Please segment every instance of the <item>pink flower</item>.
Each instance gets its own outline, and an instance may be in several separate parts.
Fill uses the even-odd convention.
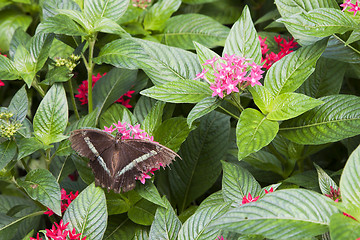
[[[5,85],[0,79],[0,87]]]
[[[82,233],[77,234],[75,229],[74,227],[72,231],[68,230],[66,230],[69,223],[63,224],[63,220],[60,220],[60,224],[54,223],[51,230],[50,229],[46,229],[46,235],[49,239],[58,240],[65,240],[69,239],[67,238],[68,236],[70,240],[80,240],[80,238],[81,234]],[[86,237],[85,237],[81,239],[82,240],[86,240]]]
[[[358,4],[359,4],[358,0],[356,0],[356,3],[354,4],[350,3],[350,7],[352,7],[347,11],[352,12],[354,12],[354,17],[359,10],[360,12],[360,8]]]
[[[245,204],[250,202],[254,202],[258,200],[259,198],[259,196],[258,196],[254,198],[252,196],[249,192],[247,197],[245,196],[243,197],[242,204]]]
[[[223,238],[223,236],[220,236],[215,239],[216,240],[227,240]]]
[[[198,77],[194,78],[194,80],[201,78],[205,80],[207,80],[205,75],[208,71],[208,69],[203,69],[201,73],[195,75]]]
[[[222,82],[218,81],[215,86],[215,84],[210,85],[210,89],[214,91],[213,92],[212,97],[214,97],[218,95],[221,98],[223,98],[223,92],[224,88],[221,83]]]
[[[76,94],[75,97],[79,99],[81,103],[81,105],[84,105],[88,103],[88,81],[86,80],[84,80],[77,90],[79,94]],[[133,107],[129,104],[130,100],[130,99],[125,100],[124,97],[132,98],[130,97],[132,97],[131,93],[132,94],[136,91],[129,91],[124,94],[117,100],[115,102],[121,103],[123,105],[128,108],[132,108]],[[94,87],[94,84],[102,77],[106,75],[106,73],[105,72],[102,76],[99,72],[95,77],[93,74],[92,79],[92,87]]]
[[[226,94],[228,95],[232,92],[239,92],[239,89],[237,87],[238,81],[234,80],[236,81],[233,81],[229,79],[224,85],[224,89],[226,90]]]
[[[206,62],[202,64],[204,65],[206,65],[210,64],[214,69],[214,63],[219,59],[215,56],[211,59],[209,59],[205,61]]]
[[[272,193],[273,192],[273,188],[271,187],[268,192],[266,188],[264,191],[265,191],[265,194]]]
[[[350,6],[354,4],[351,3],[351,0],[345,0],[345,2],[339,6],[343,8],[342,11],[346,11],[344,10],[348,7],[352,7]]]
[[[37,233],[37,238],[34,238],[30,237],[30,240],[41,240],[43,239],[39,237],[39,233]]]

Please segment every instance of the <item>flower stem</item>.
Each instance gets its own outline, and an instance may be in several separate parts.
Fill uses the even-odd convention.
[[[218,107],[228,114],[238,120],[239,120],[239,117],[235,115],[226,109],[221,106]]]
[[[235,94],[231,94],[231,97],[235,104],[235,107],[236,105],[239,109],[241,113],[244,109],[241,104],[240,99],[240,94],[239,97],[236,97]]]
[[[76,116],[76,117],[79,121],[80,118],[76,104],[74,94],[73,87],[70,79],[67,83],[69,88],[71,101],[73,106],[74,112]]]
[[[87,68],[88,76],[88,113],[90,113],[93,111],[93,107],[92,90],[92,78],[94,65],[93,62],[93,52],[96,39],[96,35],[93,37],[89,38],[88,44],[89,42],[89,49],[88,64]]]
[[[24,158],[21,158],[21,162],[24,167],[26,171],[26,172],[30,172],[31,169],[29,167],[25,161]]]

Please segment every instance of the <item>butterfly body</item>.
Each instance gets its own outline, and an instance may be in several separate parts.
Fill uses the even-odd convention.
[[[113,189],[118,194],[121,190],[125,192],[133,189],[136,184],[136,178],[141,178],[142,174],[154,168],[164,167],[170,164],[178,155],[170,149],[157,143],[146,140],[138,139],[121,139],[121,133],[118,133],[115,137],[103,131],[96,129],[79,129],[73,131],[70,136],[71,147],[81,155],[90,159],[89,164],[93,171],[96,185],[109,189]]]

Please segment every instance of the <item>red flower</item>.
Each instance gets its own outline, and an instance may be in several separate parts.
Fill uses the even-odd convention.
[[[0,79],[0,87],[5,85]]]
[[[84,80],[77,90],[79,94],[77,94],[74,96],[80,99],[81,105],[84,105],[88,103],[88,81],[86,80]],[[124,94],[117,100],[115,102],[121,103],[123,105],[128,108],[129,108],[133,107],[129,104],[130,100],[130,99],[125,100],[124,97],[132,98],[130,97],[132,97],[131,93],[132,94],[136,91],[129,91]],[[106,75],[106,73],[105,72],[102,76],[99,72],[97,75],[97,76],[92,75],[92,87],[94,87],[94,85],[101,77]]]
[[[58,240],[67,240],[67,238],[68,236],[70,240],[80,240],[80,238],[81,234],[81,233],[76,234],[76,231],[74,227],[72,231],[68,230],[66,230],[69,223],[63,224],[63,223],[62,219],[59,224],[55,223],[53,224],[51,231],[50,229],[46,229],[46,235],[49,239]],[[86,235],[85,237],[81,239],[82,240],[86,240]]]
[[[39,237],[39,233],[37,233],[37,238],[34,238],[30,237],[30,240],[41,240],[43,239]]]
[[[64,213],[70,204],[78,195],[78,190],[74,195],[71,191],[68,196],[66,192],[64,189],[61,189],[61,212]],[[43,214],[46,214],[50,216],[51,216],[55,213],[50,209],[48,207],[48,210]]]

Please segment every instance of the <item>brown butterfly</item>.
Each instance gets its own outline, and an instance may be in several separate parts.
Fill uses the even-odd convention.
[[[111,188],[118,194],[121,190],[125,192],[135,188],[137,178],[141,178],[142,174],[154,168],[164,167],[170,164],[175,158],[180,156],[170,149],[158,143],[140,139],[121,139],[122,133],[117,133],[115,137],[108,133],[97,129],[79,129],[71,132],[70,139],[72,148],[80,155],[90,159],[89,164],[93,171],[96,185],[107,188],[109,192]]]

